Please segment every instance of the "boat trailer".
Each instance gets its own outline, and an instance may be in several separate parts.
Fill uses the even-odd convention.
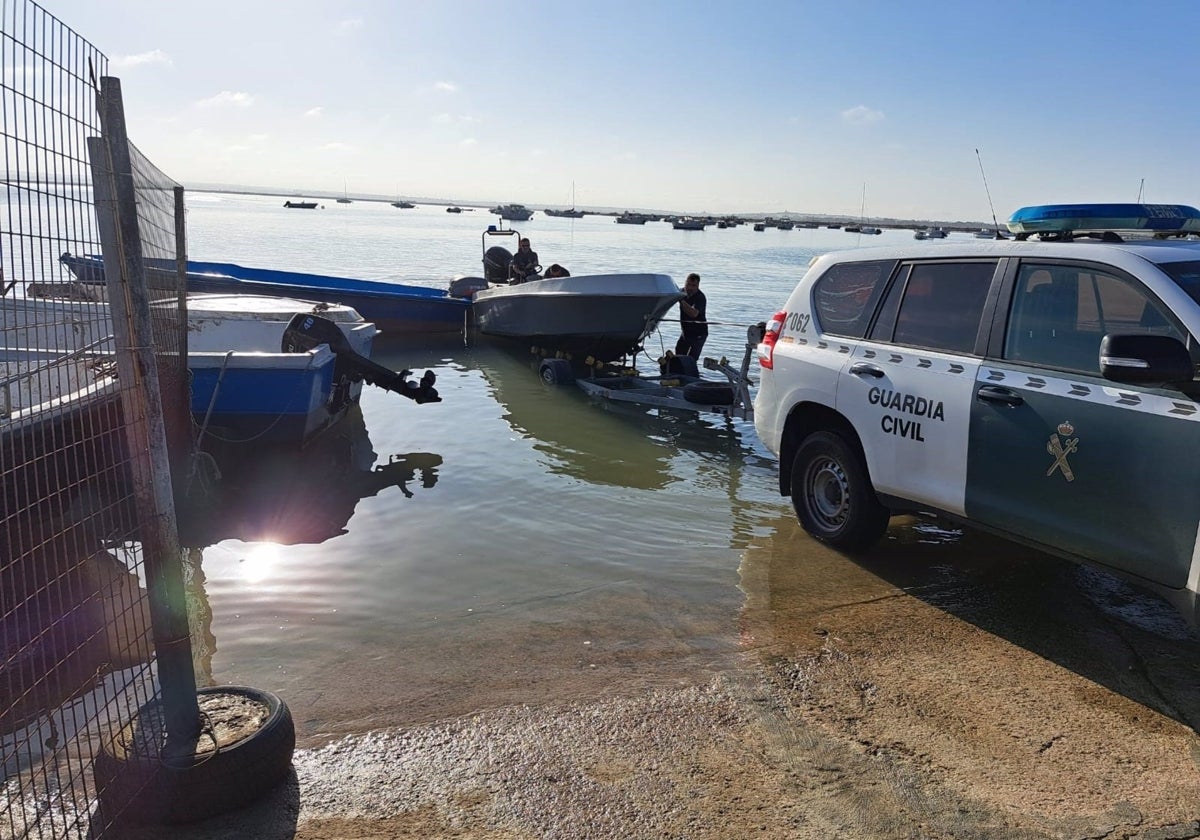
[[[703,361],[703,369],[716,371],[724,375],[724,380],[702,378],[694,359],[669,354],[659,365],[665,371],[659,376],[643,375],[631,366],[614,369],[610,365],[585,364],[588,374],[578,377],[572,360],[565,358],[544,358],[537,368],[543,381],[552,385],[575,384],[595,399],[613,403],[628,403],[649,407],[720,414],[726,417],[753,421],[753,404],[749,389],[753,383],[749,375],[750,359],[765,333],[765,322],[748,327],[744,354],[739,369],[733,368],[724,357],[718,360],[707,356]]]

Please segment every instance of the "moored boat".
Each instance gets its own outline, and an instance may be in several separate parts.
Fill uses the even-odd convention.
[[[225,441],[301,445],[338,420],[359,397],[364,380],[422,402],[438,400],[429,378],[423,393],[403,376],[374,366],[368,359],[378,329],[350,307],[277,297],[240,294],[200,294],[187,297],[187,337],[191,411],[201,431],[218,430]],[[108,305],[102,301],[7,297],[0,300],[0,316],[15,329],[6,336],[6,353],[20,352],[25,360],[61,368],[65,357],[73,357],[79,370],[108,370],[114,366],[115,345]],[[63,323],[72,327],[68,332],[55,327]],[[164,305],[177,306],[173,298]]]
[[[234,293],[273,295],[327,303],[339,303],[350,306],[388,335],[461,332],[468,302],[451,296],[443,289],[405,284],[247,267],[232,263],[189,261],[187,265],[187,287],[189,292]],[[85,284],[103,283],[103,262],[95,255],[75,256],[64,253],[59,259]],[[152,264],[152,269],[173,271],[173,265]]]
[[[638,351],[643,339],[656,328],[664,315],[684,296],[670,276],[657,273],[574,274],[567,277],[539,278],[517,283],[507,283],[509,251],[501,246],[487,246],[489,236],[512,236],[519,240],[520,234],[512,230],[490,230],[484,234],[485,255],[484,262],[486,286],[473,293],[472,318],[481,333],[531,343],[547,351],[568,353],[581,360],[589,356],[600,362],[611,362]]]
[[[490,212],[499,215],[503,220],[518,221],[527,221],[533,216],[534,211],[521,204],[516,203],[502,204],[490,209]]]
[[[625,211],[615,218],[617,224],[631,224],[644,225],[649,219],[648,215],[629,211]]]
[[[293,201],[289,200],[284,202],[284,207],[294,209],[314,209],[318,206],[316,202],[311,202]]]

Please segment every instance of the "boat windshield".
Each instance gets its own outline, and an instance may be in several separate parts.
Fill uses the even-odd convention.
[[[1158,263],[1158,267],[1165,273],[1196,302],[1200,304],[1200,261],[1183,261],[1177,262]]]

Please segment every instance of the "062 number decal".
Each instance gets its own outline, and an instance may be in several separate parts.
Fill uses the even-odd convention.
[[[807,313],[791,313],[788,317],[788,325],[789,331],[801,333],[806,333],[811,320],[811,315]]]

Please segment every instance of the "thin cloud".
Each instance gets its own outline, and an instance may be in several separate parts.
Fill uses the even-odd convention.
[[[320,147],[321,149],[330,151],[341,152],[354,152],[356,148],[349,144],[335,141],[333,142],[327,143]]]
[[[226,90],[206,99],[201,100],[196,103],[198,107],[204,108],[217,107],[226,107],[249,108],[255,100],[253,96],[244,92],[235,92]]]
[[[364,25],[364,21],[360,18],[349,18],[341,21],[336,25],[335,30],[338,34],[346,34],[357,31],[362,29]]]
[[[323,111],[323,106],[316,106],[304,112],[303,116],[310,119],[322,117]]]
[[[434,83],[433,88],[436,91],[454,93],[458,92],[459,86],[453,82],[445,81],[439,81]]]
[[[480,122],[478,118],[468,115],[455,115],[443,112],[432,116],[431,121],[436,125],[468,125]]]
[[[478,143],[477,139],[472,137],[473,138],[465,138],[458,143],[462,147],[469,147],[477,145]]]
[[[844,121],[854,125],[867,125],[879,122],[884,119],[884,115],[882,111],[873,109],[860,105],[840,112]]]
[[[115,56],[110,60],[110,67],[117,69],[131,69],[148,65],[160,65],[171,66],[173,63],[170,57],[160,49],[156,49],[135,55]]]

